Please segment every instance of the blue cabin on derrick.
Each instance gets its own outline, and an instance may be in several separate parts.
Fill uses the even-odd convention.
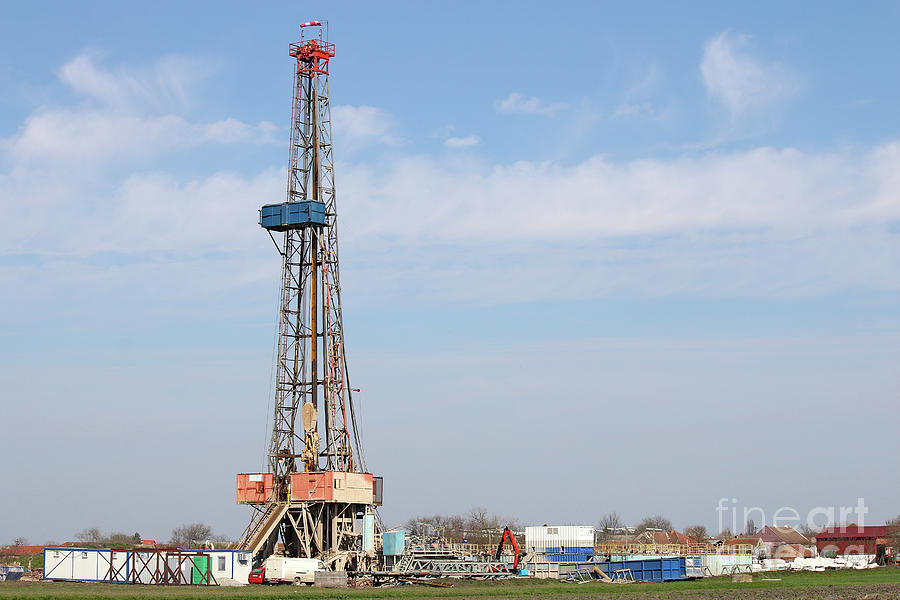
[[[309,226],[326,225],[326,211],[325,204],[317,201],[304,201],[300,202],[288,202],[261,206],[259,223],[264,228],[271,231],[284,231],[303,228]]]

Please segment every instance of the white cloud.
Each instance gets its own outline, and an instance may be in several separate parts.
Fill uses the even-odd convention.
[[[419,297],[498,303],[545,298],[582,298],[615,293],[653,294],[778,295],[838,290],[856,286],[895,290],[900,283],[900,261],[892,228],[900,219],[900,141],[869,149],[825,154],[770,148],[614,163],[597,156],[572,165],[549,162],[486,163],[466,153],[399,157],[336,165],[345,265],[355,288],[376,298]],[[17,135],[0,143],[0,202],[0,256],[37,256],[43,270],[71,283],[102,280],[158,282],[162,294],[175,271],[179,293],[189,296],[193,285],[213,286],[206,266],[229,269],[230,282],[257,281],[259,263],[272,257],[255,223],[257,205],[283,197],[284,175],[280,167],[252,175],[220,173],[182,179],[156,171],[152,161],[123,174],[109,168],[110,161],[130,156],[142,159],[204,143],[253,143],[272,135],[270,124],[251,126],[230,118],[214,123],[194,123],[175,113],[156,116],[84,107],[51,109],[31,115]],[[373,107],[340,107],[335,118],[349,138],[378,140],[391,137],[392,126],[383,111]],[[0,281],[6,289],[26,288],[36,268],[16,266],[15,260],[0,265]],[[137,261],[139,268],[97,267],[110,256]],[[447,139],[448,146],[464,147],[477,141],[474,135]],[[69,156],[81,157],[76,168],[57,168]],[[44,276],[43,285],[58,285]]]
[[[96,168],[108,161],[152,156],[167,149],[194,146],[209,142],[223,144],[272,142],[277,128],[267,121],[253,126],[232,118],[210,123],[192,123],[178,115],[149,116],[123,113],[113,113],[85,108],[77,109],[52,109],[29,116],[19,134],[4,141],[10,151],[10,157],[21,162],[50,160],[66,163],[77,163]]]
[[[751,110],[769,106],[791,94],[795,86],[786,70],[779,64],[767,64],[752,56],[747,50],[751,38],[746,35],[736,35],[726,31],[717,35],[706,42],[700,68],[708,94],[711,98],[720,103],[735,117]]]
[[[506,98],[495,103],[495,110],[500,113],[511,114],[528,114],[553,117],[558,112],[568,107],[566,103],[559,103],[547,104],[538,98],[534,97],[528,98],[519,93],[514,92],[509,94]]]
[[[381,168],[348,165],[355,187],[352,196],[361,200],[361,206],[352,208],[367,231],[393,230],[397,236],[477,240],[594,239],[598,236],[638,236],[707,231],[770,228],[774,230],[809,233],[821,228],[837,228],[878,223],[900,216],[900,195],[891,187],[896,180],[895,169],[900,169],[900,143],[894,142],[860,154],[805,153],[794,149],[759,148],[735,153],[712,153],[663,159],[642,159],[618,165],[596,156],[574,165],[522,161],[506,165],[487,165],[474,159],[440,160],[421,157],[400,158]],[[399,213],[407,219],[407,227],[390,228]],[[458,215],[447,222],[446,214]]]
[[[474,146],[480,143],[480,137],[473,135],[462,137],[453,137],[447,138],[444,142],[445,146],[452,148],[461,148]]]
[[[60,79],[77,93],[90,99],[74,107],[48,107],[30,115],[16,134],[0,141],[0,149],[13,164],[38,163],[49,160],[57,164],[78,165],[80,169],[95,171],[108,162],[151,157],[170,149],[191,147],[207,143],[228,144],[273,142],[277,129],[272,123],[264,122],[254,125],[230,118],[208,123],[191,122],[181,114],[189,101],[189,92],[194,85],[205,77],[207,70],[200,61],[173,56],[159,61],[152,68],[108,70],[97,65],[91,55],[81,54],[61,68]]]
[[[394,128],[394,121],[386,112],[376,107],[368,106],[337,105],[332,107],[332,114],[335,142],[345,148],[352,150],[369,143],[376,142],[391,144],[398,143],[399,139],[392,133]]]
[[[612,164],[598,156],[570,166],[550,162],[486,165],[473,159],[443,160],[412,156],[386,165],[342,165],[342,217],[352,250],[344,252],[369,294],[400,294],[481,302],[499,302],[568,297],[584,298],[615,293],[778,296],[823,293],[855,287],[897,290],[900,280],[900,254],[889,250],[898,243],[889,225],[900,220],[900,194],[896,191],[900,160],[900,141],[857,154],[810,154],[791,149],[760,148],[744,152]]]
[[[137,109],[162,110],[183,110],[187,107],[191,88],[211,74],[211,66],[201,61],[175,56],[163,58],[147,69],[133,68],[121,68],[114,72],[105,69],[95,64],[95,57],[89,54],[81,54],[63,66],[60,72],[60,79],[78,93],[94,100],[107,107],[129,111]]]

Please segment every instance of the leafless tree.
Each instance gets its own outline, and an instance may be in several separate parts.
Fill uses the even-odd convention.
[[[729,528],[725,528],[720,532],[718,537],[722,539],[730,539],[734,537],[735,537],[731,529]]]
[[[477,543],[493,544],[491,543],[500,536],[494,535],[499,531],[501,520],[498,516],[489,514],[486,508],[482,507],[473,507],[467,515],[472,536],[476,538]]]
[[[887,537],[891,546],[895,547],[895,557],[897,556],[897,552],[900,552],[900,514],[895,518],[887,521],[886,525],[888,526]]]
[[[706,527],[702,525],[695,525],[688,527],[684,530],[684,534],[698,542],[701,542],[706,539],[708,535]]]
[[[407,520],[404,525],[405,529],[413,534],[420,535],[426,538],[439,538],[451,541],[459,542],[465,539],[474,544],[492,544],[498,540],[504,526],[508,526],[511,530],[516,531],[522,529],[519,519],[508,517],[503,517],[490,513],[485,507],[475,507],[465,515],[448,515],[416,516]]]
[[[806,538],[810,540],[820,533],[824,529],[812,527],[806,523],[804,523],[799,527],[799,532],[805,536]]]
[[[637,524],[635,529],[638,534],[648,529],[659,529],[665,531],[673,529],[672,521],[660,515],[655,515],[653,516],[645,517],[642,521]]]
[[[18,536],[20,537],[16,537],[13,541],[13,545],[16,546],[23,546],[28,545],[28,540],[27,538],[23,536]]]
[[[755,522],[751,519],[748,519],[746,523],[745,528],[743,535],[746,537],[751,537],[757,535],[758,532],[755,526]]]
[[[624,523],[619,515],[614,511],[602,515],[596,526],[598,541],[605,541],[615,534],[615,531],[623,527]]]
[[[88,543],[99,543],[103,541],[103,536],[98,527],[91,527],[75,533],[75,539],[78,541]]]
[[[181,546],[190,545],[198,545],[202,542],[213,537],[212,528],[208,525],[201,523],[193,523],[179,526],[173,529],[170,543]]]

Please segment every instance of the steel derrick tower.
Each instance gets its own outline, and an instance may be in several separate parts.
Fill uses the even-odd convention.
[[[296,60],[294,83],[289,167],[286,202],[264,205],[260,210],[260,225],[269,233],[282,259],[282,279],[272,434],[268,454],[269,472],[237,475],[237,502],[251,505],[256,509],[239,547],[254,551],[254,563],[259,563],[274,551],[279,535],[284,543],[286,556],[320,558],[338,569],[368,568],[375,555],[376,505],[381,503],[381,479],[365,472],[346,360],[341,306],[331,118],[328,80],[330,59],[336,54],[319,21],[301,24],[301,40],[289,46],[289,55]],[[307,28],[317,28],[317,35],[306,39]]]

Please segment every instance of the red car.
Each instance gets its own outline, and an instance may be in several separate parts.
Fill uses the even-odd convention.
[[[261,567],[259,568],[253,569],[248,577],[248,583],[256,583],[260,584],[264,583],[265,568]]]

